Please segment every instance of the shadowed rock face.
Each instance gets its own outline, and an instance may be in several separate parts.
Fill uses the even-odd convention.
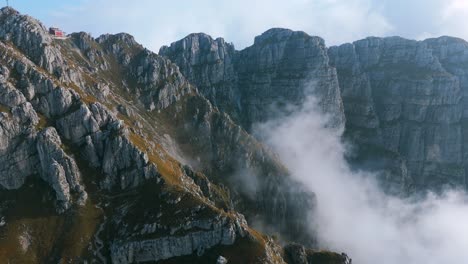
[[[325,251],[315,251],[310,249],[306,249],[304,246],[297,244],[292,243],[288,245],[284,248],[285,252],[285,257],[288,263],[293,264],[311,264],[315,263],[332,264],[352,264],[352,260],[344,253],[339,254],[337,253]]]
[[[421,41],[414,41],[396,37],[391,38],[369,38],[329,49],[331,64],[337,68],[342,96],[347,119],[346,128],[347,137],[357,146],[353,158],[357,165],[385,171],[382,176],[390,183],[388,187],[395,192],[429,190],[440,190],[445,187],[466,187],[466,153],[464,146],[468,143],[465,136],[466,80],[466,69],[463,65],[467,62],[468,44],[463,40],[446,37]]]

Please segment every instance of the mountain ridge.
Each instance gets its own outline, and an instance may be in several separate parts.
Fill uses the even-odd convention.
[[[460,39],[448,37],[415,41],[398,37],[382,38],[371,37],[339,46],[326,47],[324,40],[299,31],[277,28],[271,29],[256,37],[253,45],[239,51],[220,37],[215,39],[203,33],[195,33],[160,49],[159,55],[143,47],[129,34],[105,34],[95,38],[83,32],[73,33],[63,40],[53,39],[41,23],[10,8],[0,10],[0,184],[0,257],[22,263],[52,262],[131,263],[135,262],[194,263],[254,263],[352,263],[345,254],[307,249],[318,245],[310,225],[314,208],[320,199],[295,180],[277,155],[259,138],[253,136],[256,124],[275,119],[277,113],[289,114],[290,106],[301,106],[310,95],[316,97],[319,111],[330,117],[327,127],[344,132],[343,139],[354,146],[347,158],[353,168],[375,172],[386,191],[402,196],[449,187],[466,188],[467,177],[466,146],[468,77],[462,66],[468,64],[468,43]]]

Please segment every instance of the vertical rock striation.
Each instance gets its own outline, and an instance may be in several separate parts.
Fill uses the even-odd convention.
[[[344,116],[336,72],[334,68],[330,67],[326,47],[322,38],[312,37],[303,32],[297,32],[286,29],[274,28],[255,38],[254,45],[237,52],[232,45],[219,38],[215,40],[204,34],[192,34],[181,40],[161,48],[159,54],[168,58],[177,64],[184,75],[199,88],[200,92],[209,99],[211,103],[227,113],[249,132],[254,124],[272,119],[280,112],[287,110],[290,105],[300,106],[308,95],[313,95],[316,99],[321,110],[330,116],[331,125],[341,128],[344,124]]]
[[[467,43],[461,40],[447,37],[422,41],[407,40],[399,37],[390,38],[369,38],[329,49],[331,64],[337,68],[347,121],[346,126],[346,135],[357,147],[353,159],[358,166],[383,171],[382,175],[391,190],[398,193],[419,190],[440,190],[446,187],[466,187],[466,167],[463,156],[466,139],[464,132],[465,93],[466,87],[463,67],[454,70],[454,66],[466,61]]]

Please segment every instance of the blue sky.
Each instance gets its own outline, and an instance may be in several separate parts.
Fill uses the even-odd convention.
[[[468,24],[466,19],[468,15],[468,0],[286,0],[241,0],[233,1],[211,0],[137,0],[130,1],[116,0],[70,0],[66,1],[52,0],[10,0],[10,4],[19,11],[37,18],[48,26],[55,25],[68,32],[85,31],[96,37],[104,33],[113,33],[126,32],[132,34],[140,43],[157,52],[160,46],[169,44],[193,32],[204,32],[216,37],[223,37],[229,42],[233,42],[238,49],[252,44],[255,36],[272,27],[284,27],[302,31],[323,37],[328,45],[333,45],[349,42],[369,36],[390,36],[397,35],[414,39],[419,39],[444,35],[450,35],[468,39]]]

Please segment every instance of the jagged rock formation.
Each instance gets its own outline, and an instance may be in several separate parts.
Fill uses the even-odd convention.
[[[79,194],[78,203],[80,205],[84,205],[87,195],[83,187],[80,183],[80,173],[74,160],[65,154],[61,147],[61,141],[55,129],[50,127],[41,131],[38,136],[36,145],[40,163],[41,165],[41,178],[52,186],[57,196],[57,201],[64,203],[58,208],[63,209],[68,209],[70,206],[70,191],[73,191]]]
[[[353,158],[357,165],[385,171],[382,176],[390,183],[389,188],[395,192],[402,192],[425,190],[439,190],[445,187],[466,187],[465,130],[465,91],[467,86],[464,67],[468,54],[468,43],[459,39],[445,37],[420,41],[413,41],[397,37],[391,38],[369,38],[337,47],[332,47],[329,52],[332,64],[337,68],[347,121],[346,127],[347,135],[358,147]]]
[[[282,250],[276,241],[252,229],[238,210],[246,214],[248,219],[259,219],[284,236],[302,233],[304,241],[313,239],[305,230],[307,210],[314,202],[313,193],[293,191],[299,185],[291,180],[287,171],[272,153],[200,94],[196,86],[186,79],[174,63],[142,47],[128,34],[104,35],[96,39],[84,33],[76,33],[63,40],[52,39],[41,23],[10,8],[0,10],[0,208],[1,220],[0,257],[11,262],[102,262],[129,263],[147,261],[215,262],[221,255],[231,263],[284,263]],[[259,187],[252,191],[244,191],[246,184],[230,185],[235,167],[256,172]]]
[[[352,260],[344,253],[339,254],[337,253],[325,251],[315,251],[310,249],[306,249],[304,246],[297,244],[288,244],[285,248],[285,258],[289,264],[311,264],[316,263],[339,264],[352,264]]]
[[[233,221],[226,217],[219,219],[217,217],[214,219],[201,220],[193,222],[187,222],[180,228],[185,232],[192,229],[199,230],[182,235],[172,236],[165,236],[159,238],[120,243],[119,240],[111,245],[111,257],[113,263],[128,263],[163,260],[176,256],[190,255],[195,253],[199,256],[203,255],[205,251],[217,245],[234,245],[236,238],[245,236],[247,232],[246,228],[247,224],[242,218],[238,218]],[[143,227],[139,234],[155,233],[161,228],[159,223],[157,222]],[[180,231],[172,229],[171,234]],[[118,229],[118,233],[124,233],[122,229]],[[126,236],[121,238],[127,240]]]

